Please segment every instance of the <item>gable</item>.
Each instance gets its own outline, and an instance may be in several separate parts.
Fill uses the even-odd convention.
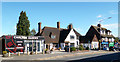
[[[65,40],[66,41],[75,41],[76,37],[76,35],[74,31],[72,30],[74,29],[71,29]],[[70,37],[73,37],[74,35],[74,39],[71,40]]]
[[[92,40],[93,41],[98,42],[98,40],[95,34]]]

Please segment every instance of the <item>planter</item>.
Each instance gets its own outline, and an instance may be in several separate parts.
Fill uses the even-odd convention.
[[[49,54],[51,52],[49,51],[45,51],[46,54]]]
[[[35,53],[33,52],[29,53],[32,55]]]
[[[3,54],[3,57],[8,57],[8,55],[7,54]]]

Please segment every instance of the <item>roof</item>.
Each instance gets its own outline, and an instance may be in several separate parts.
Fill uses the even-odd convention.
[[[88,36],[80,36],[80,43],[88,43],[88,41],[92,41],[92,38],[94,37]]]
[[[115,37],[113,35],[103,34],[100,35],[103,37]],[[95,26],[92,25],[93,29],[94,27],[95,29],[98,33],[99,34],[101,33],[98,31],[99,27]],[[106,29],[106,28],[101,27],[101,29],[111,32],[111,31]]]
[[[64,29],[62,28],[58,29],[60,28],[51,27],[47,27],[45,26],[42,30],[41,34],[37,33],[36,35],[38,36],[42,35],[40,36],[44,36],[45,40],[45,43],[55,43],[64,42],[64,41],[68,35],[71,30],[72,29]],[[80,34],[74,29],[73,29],[75,33],[77,36],[81,36],[81,34]],[[52,40],[51,35],[55,35],[56,37],[53,39]]]
[[[71,31],[69,29],[65,30],[67,29],[62,29],[60,32],[60,37],[59,41],[61,42],[65,42],[64,41],[69,33]]]
[[[94,42],[99,40],[97,39],[96,35],[93,36],[80,36],[80,42],[83,43],[88,43],[89,40],[91,44],[92,41],[94,41]],[[96,39],[95,40],[95,38],[96,38]]]
[[[58,43],[59,41],[60,30],[58,28],[48,27],[44,27],[42,31],[41,35],[44,36],[45,40],[45,43]],[[55,38],[51,38],[52,35],[56,37]]]
[[[79,33],[74,29],[73,29],[76,35],[79,36],[83,36]]]

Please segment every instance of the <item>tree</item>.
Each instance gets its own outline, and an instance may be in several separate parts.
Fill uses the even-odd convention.
[[[27,16],[26,17],[26,12],[23,12],[23,10],[20,14],[18,23],[17,24],[17,30],[16,35],[22,35],[26,36],[30,35],[30,31],[29,26],[30,28],[30,23]]]
[[[31,36],[34,36],[36,33],[35,29],[32,29],[30,33],[31,33]]]
[[[117,37],[115,37],[115,42],[119,42],[119,38]]]

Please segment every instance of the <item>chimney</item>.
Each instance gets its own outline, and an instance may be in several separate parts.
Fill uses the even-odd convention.
[[[71,25],[70,23],[68,26],[68,29],[72,29],[73,27],[72,23]]]
[[[57,28],[61,29],[60,28],[60,22],[57,22]]]
[[[42,32],[41,27],[41,22],[39,22],[38,25],[38,32],[41,33]]]
[[[99,27],[101,27],[101,24],[96,25]]]

